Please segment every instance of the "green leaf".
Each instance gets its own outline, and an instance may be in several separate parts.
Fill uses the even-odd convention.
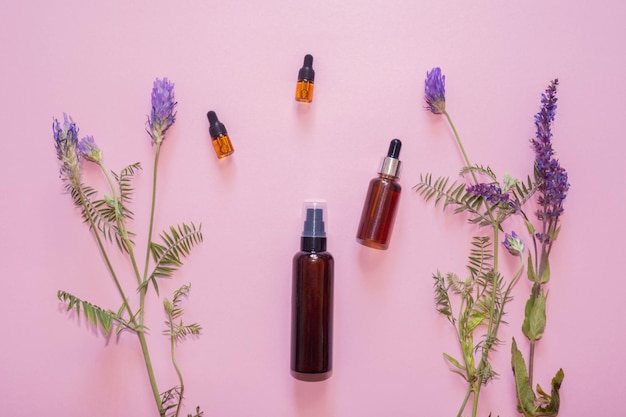
[[[539,394],[539,398],[537,398],[531,387],[524,359],[516,344],[515,339],[513,339],[512,346],[512,366],[515,379],[517,399],[518,399],[518,411],[524,414],[525,417],[553,417],[558,415],[560,404],[560,396],[559,391],[564,378],[564,373],[562,369],[559,369],[551,382],[551,396],[544,392],[538,384],[537,391]]]
[[[527,417],[532,417],[536,416],[537,408],[535,404],[536,398],[529,381],[526,365],[523,357],[517,346],[515,339],[513,337],[512,346],[512,365],[516,387],[516,391],[518,402],[518,411],[522,413]]]
[[[182,264],[182,259],[190,254],[191,248],[203,241],[203,237],[200,224],[197,228],[193,222],[189,225],[184,223],[175,227],[170,227],[169,232],[165,231],[161,233],[162,245],[154,242],[150,242],[150,250],[153,258],[156,264],[148,279],[154,283],[156,289],[156,277],[172,278],[173,274]],[[148,282],[142,284],[141,289],[148,284]]]
[[[176,342],[180,342],[190,335],[199,335],[202,329],[200,325],[195,323],[188,325],[184,324],[181,318],[184,312],[180,305],[183,297],[187,299],[190,289],[190,285],[184,285],[174,292],[172,302],[165,298],[163,303],[167,318],[165,323],[167,328],[162,332]]]
[[[529,280],[534,283],[537,281],[537,276],[535,272],[534,265],[532,260],[532,256],[529,252],[528,260],[527,275]]]
[[[546,296],[542,290],[536,298],[532,293],[525,306],[525,316],[522,328],[524,335],[531,341],[536,341],[542,338],[546,325]]]
[[[452,324],[456,323],[452,313],[451,303],[448,292],[448,287],[445,282],[444,278],[438,270],[437,273],[432,276],[435,281],[434,286],[436,308],[439,313],[447,317]]]
[[[462,371],[465,371],[466,369],[459,361],[444,352],[443,354],[444,358],[454,366]]]
[[[545,265],[542,275],[541,273],[540,282],[543,283],[547,283],[550,279],[550,267],[549,260],[547,256],[544,257]]]
[[[106,337],[110,332],[113,321],[128,329],[133,330],[132,326],[131,326],[117,314],[110,310],[105,310],[100,307],[90,303],[64,291],[59,290],[57,296],[60,301],[67,303],[67,311],[74,310],[79,317],[82,312],[86,318],[94,327],[102,329]]]
[[[528,233],[532,236],[534,236],[535,232],[535,230],[534,226],[528,219],[524,219],[526,227],[527,227]]]

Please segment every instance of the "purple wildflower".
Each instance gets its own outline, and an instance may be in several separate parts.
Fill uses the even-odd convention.
[[[63,126],[56,117],[53,120],[53,133],[58,160],[61,162],[60,175],[63,181],[67,181],[75,188],[80,187],[80,161],[78,149],[78,129],[72,118],[64,114]]]
[[[518,256],[522,254],[524,250],[524,244],[520,237],[513,230],[511,234],[505,233],[505,240],[502,242],[506,249],[514,256]]]
[[[175,122],[176,113],[174,110],[177,103],[174,96],[174,84],[170,82],[167,78],[159,79],[154,80],[151,97],[152,103],[152,110],[147,122],[148,128],[147,130],[152,139],[154,144],[160,144],[164,138],[165,133],[170,126]]]
[[[554,120],[557,107],[557,99],[556,95],[558,83],[558,79],[554,79],[541,97],[541,110],[535,115],[536,135],[535,139],[531,140],[532,146],[535,152],[535,177],[539,190],[538,204],[543,208],[536,213],[540,221],[556,221],[563,211],[563,204],[570,186],[566,170],[561,167],[559,161],[554,158],[554,151],[551,143],[552,138],[551,125]],[[544,236],[538,236],[542,241],[546,241],[550,237]]]
[[[93,162],[100,163],[102,160],[102,151],[95,142],[93,136],[87,136],[78,141],[78,151],[80,156],[85,159]]]
[[[472,195],[484,197],[487,201],[493,204],[508,203],[509,201],[509,196],[508,192],[504,194],[501,189],[498,185],[494,184],[478,183],[480,184],[471,185],[466,188],[466,192]]]
[[[440,67],[436,67],[427,73],[425,84],[425,91],[426,109],[435,114],[441,114],[445,112],[445,77],[441,72]]]

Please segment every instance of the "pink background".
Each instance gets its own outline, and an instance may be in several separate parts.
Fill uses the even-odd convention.
[[[423,110],[423,83],[426,70],[440,65],[447,77],[447,103],[473,162],[490,165],[496,173],[524,177],[531,172],[533,155],[529,145],[541,92],[555,76],[561,81],[554,145],[572,183],[560,237],[553,254],[546,334],[537,351],[537,381],[546,387],[559,366],[565,368],[561,416],[622,415],[626,365],[623,296],[626,288],[619,262],[624,256],[623,186],[624,51],[626,7],[622,1],[588,2],[550,1],[499,2],[347,1],[187,1],[88,2],[78,1],[1,2],[0,9],[2,104],[0,247],[2,274],[0,373],[2,415],[91,416],[156,415],[136,337],[126,333],[106,341],[83,321],[65,313],[55,294],[60,288],[114,310],[120,302],[90,235],[60,182],[51,129],[52,118],[67,113],[104,148],[106,166],[116,171],[138,160],[145,169],[135,178],[134,229],[142,252],[145,244],[153,150],[144,128],[153,79],[166,76],[175,82],[179,117],[164,143],[158,188],[157,231],[183,221],[202,222],[205,238],[173,280],[160,283],[165,296],[184,283],[193,283],[186,317],[203,325],[203,335],[180,346],[178,357],[187,382],[186,412],[199,403],[207,416],[455,416],[465,391],[461,379],[449,371],[441,352],[458,353],[452,329],[434,310],[431,273],[438,269],[463,273],[472,225],[423,201],[412,189],[422,172],[455,176],[463,163],[445,121]],[[334,377],[323,383],[300,383],[289,376],[291,258],[299,248],[302,200],[320,197],[328,202],[329,249],[336,259]],[[354,237],[368,181],[374,176],[391,138],[403,139],[402,199],[390,249],[384,253],[359,246]],[[509,352],[512,336],[527,350],[519,327],[530,284],[524,278],[517,286],[501,336],[504,344],[493,360],[501,377],[482,391],[479,415],[516,416]],[[147,311],[152,353],[162,390],[176,383],[169,361],[160,300],[150,296]],[[227,128],[237,152],[227,160],[217,161],[209,140],[206,112],[214,109]],[[315,55],[315,97],[311,106],[297,105],[293,98],[297,73],[306,52]],[[124,258],[111,249],[131,294],[134,282]],[[94,166],[85,165],[85,180],[103,185]],[[516,261],[505,255],[502,269],[510,278]],[[505,227],[523,231],[518,217]]]

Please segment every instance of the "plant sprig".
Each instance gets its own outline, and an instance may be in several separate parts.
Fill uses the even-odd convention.
[[[499,270],[499,234],[503,229],[503,224],[511,215],[522,214],[533,238],[534,254],[528,254],[528,277],[534,282],[531,297],[526,306],[526,316],[523,326],[524,333],[531,341],[531,358],[529,374],[520,365],[521,355],[514,344],[513,363],[519,395],[520,409],[528,417],[558,414],[558,390],[563,378],[562,370],[553,381],[553,392],[551,397],[538,387],[539,396],[527,394],[532,382],[532,363],[534,343],[543,333],[545,325],[545,297],[540,287],[549,279],[549,263],[547,259],[559,229],[554,214],[562,212],[561,205],[547,200],[556,193],[545,193],[541,180],[542,170],[551,169],[561,176],[564,172],[551,161],[552,149],[540,134],[533,144],[537,153],[543,155],[535,165],[535,181],[530,176],[523,182],[504,175],[502,182],[490,167],[471,163],[458,133],[446,108],[445,93],[445,78],[438,67],[427,73],[425,87],[426,108],[435,115],[444,115],[452,130],[465,164],[460,171],[461,179],[453,181],[448,177],[441,176],[434,180],[431,173],[422,174],[415,190],[424,200],[442,204],[444,210],[452,206],[454,213],[466,215],[469,222],[483,228],[491,228],[491,236],[473,236],[467,269],[469,273],[463,280],[453,273],[442,274],[438,272],[433,274],[436,309],[454,326],[461,353],[461,360],[445,352],[443,357],[451,366],[452,371],[462,376],[469,386],[458,413],[461,417],[472,395],[472,417],[478,414],[478,401],[481,388],[498,375],[489,362],[494,347],[501,343],[498,337],[499,328],[503,321],[506,305],[512,298],[511,292],[526,266],[524,245],[515,232],[505,235],[504,245],[510,253],[520,258],[519,267],[513,277],[507,282]],[[539,201],[543,208],[537,215],[543,222],[541,231],[535,231],[522,208],[536,193],[540,193]],[[545,127],[554,118],[551,89],[543,97],[542,102],[550,108],[536,117],[539,132],[550,137],[552,133]],[[568,180],[544,174],[544,181],[552,181],[564,188]],[[486,333],[475,342],[477,328],[484,328]],[[550,403],[547,408],[542,406],[533,408],[528,402]],[[548,410],[555,414],[537,414]],[[452,303],[458,303],[457,313]],[[556,198],[559,204],[563,199]]]
[[[134,176],[142,168],[139,163],[130,164],[118,173],[105,168],[101,150],[90,135],[78,141],[78,129],[71,118],[65,114],[63,124],[55,119],[53,125],[55,146],[61,165],[61,177],[75,204],[81,211],[81,216],[93,235],[108,271],[122,300],[122,305],[116,312],[103,308],[64,291],[59,291],[57,295],[60,301],[67,304],[67,311],[74,311],[79,317],[82,312],[89,322],[108,336],[115,323],[118,331],[127,330],[135,334],[139,341],[159,417],[180,416],[184,388],[181,370],[175,360],[174,344],[191,334],[200,335],[201,328],[198,324],[184,325],[181,317],[184,311],[180,307],[181,297],[188,297],[190,286],[184,286],[175,292],[171,303],[166,299],[164,304],[168,327],[164,333],[170,337],[172,363],[177,373],[180,385],[161,393],[158,388],[146,336],[147,328],[144,321],[144,308],[148,283],[153,282],[158,297],[157,277],[172,278],[174,272],[183,265],[183,259],[189,255],[192,248],[203,241],[201,225],[183,223],[169,228],[161,234],[162,243],[153,242],[152,233],[154,222],[157,170],[160,151],[167,131],[175,121],[174,85],[165,78],[154,82],[152,93],[152,110],[147,123],[147,130],[156,148],[152,184],[152,198],[144,275],[140,273],[134,250],[135,244],[132,239],[135,235],[127,225],[135,217],[129,208],[134,190],[132,184]],[[114,243],[130,260],[139,292],[139,307],[131,306],[124,287],[108,254],[106,242]],[[89,161],[98,165],[109,186],[109,191],[99,198],[95,189],[85,184],[82,179],[82,161]],[[197,406],[195,414],[188,417],[199,417],[203,414]],[[147,272],[152,265],[154,272],[148,276]]]

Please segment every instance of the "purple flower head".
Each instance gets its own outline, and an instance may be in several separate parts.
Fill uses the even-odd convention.
[[[62,126],[57,118],[53,118],[53,135],[58,159],[61,162],[60,175],[63,181],[68,181],[73,187],[78,188],[80,185],[80,179],[81,173],[80,168],[80,160],[78,152],[78,129],[72,118],[65,114]]]
[[[102,152],[95,142],[93,136],[87,136],[78,141],[78,151],[80,156],[85,159],[94,162],[98,163],[102,161]]]
[[[472,195],[484,197],[487,201],[494,205],[502,203],[509,203],[509,196],[508,192],[504,194],[501,189],[498,185],[494,184],[478,183],[480,184],[471,185],[466,188],[466,192]]]
[[[445,77],[441,72],[440,67],[436,67],[427,73],[425,84],[425,93],[426,109],[435,114],[441,114],[445,112]]]
[[[502,242],[505,247],[512,255],[516,256],[520,256],[523,252],[525,247],[523,242],[514,231],[510,234],[506,233],[505,236],[505,240]]]
[[[561,167],[559,161],[554,158],[554,151],[552,145],[552,134],[551,127],[555,117],[557,106],[557,99],[556,95],[558,82],[555,78],[541,96],[541,110],[535,115],[536,137],[531,141],[535,154],[535,177],[539,190],[538,204],[543,208],[536,213],[540,221],[547,221],[551,219],[557,220],[563,211],[562,205],[569,189],[568,176],[566,170]]]
[[[159,79],[154,80],[151,97],[152,103],[152,110],[147,122],[148,128],[147,130],[152,139],[153,144],[160,144],[164,138],[165,133],[170,126],[175,122],[176,113],[174,110],[177,103],[174,96],[174,84],[170,82],[167,78]]]

